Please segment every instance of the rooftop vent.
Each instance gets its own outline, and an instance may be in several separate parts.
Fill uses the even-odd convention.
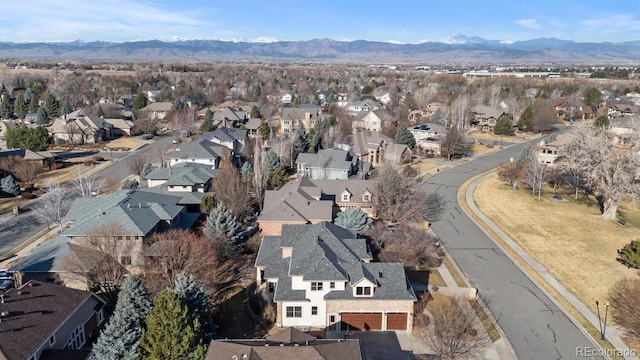
[[[383,274],[380,270],[379,274],[379,278],[382,278],[383,276]]]

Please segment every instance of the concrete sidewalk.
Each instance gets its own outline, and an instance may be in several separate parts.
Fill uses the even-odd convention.
[[[557,291],[583,316],[596,328],[599,329],[599,324],[597,316],[592,312],[576,297],[566,288],[560,283],[541,265],[478,209],[474,202],[473,195],[474,191],[478,184],[489,177],[494,176],[493,171],[474,180],[467,189],[464,197],[465,201],[474,213],[490,228],[532,268],[539,275]],[[629,348],[616,333],[614,328],[607,327],[606,338],[614,348],[621,350]],[[584,332],[587,337],[592,338],[577,321],[564,309],[563,313],[580,329]],[[537,285],[560,309],[564,308],[552,296],[545,291],[544,287]],[[520,268],[522,272],[528,275],[528,272],[520,266],[519,262],[514,259],[508,252],[503,250],[506,255],[511,258],[514,264]],[[637,356],[624,357],[633,360],[638,360]],[[502,248],[501,244],[494,240],[495,246]],[[537,283],[534,279],[530,277],[531,281]],[[487,234],[492,240],[492,237]]]

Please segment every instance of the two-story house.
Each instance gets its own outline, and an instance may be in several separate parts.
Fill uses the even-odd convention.
[[[263,235],[280,235],[284,224],[314,224],[325,221],[332,221],[339,212],[351,208],[359,208],[373,218],[377,216],[374,199],[376,186],[373,180],[314,180],[303,177],[290,182],[275,190],[269,190],[265,192],[264,209],[258,220]]]
[[[262,285],[276,305],[276,326],[304,329],[315,328],[328,328],[336,330],[412,330],[415,294],[407,281],[403,265],[399,263],[374,263],[365,239],[357,237],[355,233],[328,222],[312,225],[283,225],[281,236],[264,236],[255,262],[258,283]]]
[[[100,326],[105,321],[104,302],[91,292],[73,289],[58,285],[32,280],[19,287],[9,290],[0,295],[0,334],[0,358],[8,360],[70,359],[88,358],[91,350],[86,350],[85,345],[95,340]]]
[[[171,112],[173,104],[170,102],[153,102],[141,109],[141,112],[145,114],[150,118],[154,120],[164,120],[168,115]]]
[[[352,123],[353,128],[360,129],[375,131],[381,131],[383,127],[396,123],[397,121],[389,112],[383,109],[357,113]]]
[[[366,100],[362,100],[349,104],[346,108],[348,112],[353,113],[365,112],[374,111],[380,109],[379,103],[371,99],[364,99]]]
[[[197,141],[204,139],[226,147],[230,150],[237,154],[241,153],[246,141],[247,131],[241,129],[222,126],[211,132],[206,132],[198,136],[193,140],[197,142]]]
[[[564,154],[566,143],[568,139],[565,134],[560,134],[552,141],[547,142],[544,140],[539,141],[536,146],[537,152],[537,158],[539,162],[551,166],[555,165],[559,160],[561,160]]]
[[[358,161],[363,163],[362,168],[366,168],[369,164],[376,166],[385,162],[394,164],[398,164],[405,159],[410,159],[411,153],[408,147],[402,144],[395,144],[392,139],[376,131],[361,129],[353,129],[353,144],[351,149]],[[366,169],[364,172],[367,173]]]
[[[486,132],[493,132],[493,129],[497,121],[501,116],[505,114],[504,110],[500,108],[487,106],[483,105],[477,105],[471,108],[471,123],[474,128],[479,131]]]
[[[299,153],[296,162],[298,176],[303,177],[307,177],[313,179],[347,179],[352,176],[358,174],[358,160],[348,150],[334,149],[320,149],[317,154],[305,153]]]
[[[282,133],[286,134],[295,132],[301,125],[308,130],[314,127],[316,122],[322,115],[322,108],[314,105],[315,106],[308,106],[295,108],[285,107],[281,108],[280,127]]]

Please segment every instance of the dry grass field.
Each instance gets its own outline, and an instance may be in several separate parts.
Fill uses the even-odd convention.
[[[134,137],[127,137],[123,136],[106,144],[106,147],[113,149],[131,149],[143,143],[144,142]]]
[[[628,223],[624,227],[614,222],[607,222],[601,219],[597,203],[592,199],[584,199],[574,200],[571,194],[558,193],[569,201],[551,201],[552,192],[543,193],[542,202],[524,188],[515,191],[496,177],[492,177],[479,184],[474,193],[474,199],[479,209],[554,276],[558,280],[595,313],[595,300],[606,301],[608,290],[621,278],[638,275],[637,270],[628,269],[616,261],[617,251],[632,240],[640,238],[640,210],[627,207],[621,209]]]

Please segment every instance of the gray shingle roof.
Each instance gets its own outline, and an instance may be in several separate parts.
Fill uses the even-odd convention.
[[[358,239],[353,232],[328,222],[323,222],[318,224],[308,225],[283,225],[281,237],[264,237],[256,261],[255,266],[264,268],[264,278],[278,278],[274,301],[304,300],[304,292],[291,291],[291,275],[302,276],[304,281],[346,281],[353,285],[364,278],[377,285],[372,299],[415,300],[415,293],[408,287],[403,266],[398,263],[368,263],[372,258],[365,239]],[[326,295],[325,299],[352,299],[354,294],[348,286],[346,291],[332,291]],[[282,248],[292,247],[291,257],[282,259]]]
[[[102,224],[110,222],[118,223],[128,235],[145,236],[151,232],[161,221],[173,221],[184,207],[178,204],[183,197],[176,195],[171,195],[155,192],[137,190],[121,190],[102,198],[79,198],[74,201],[67,215],[67,220],[73,221],[72,226],[62,234],[66,236],[81,236],[86,234]]]
[[[66,237],[59,236],[51,240],[44,242],[39,245],[27,256],[21,259],[14,264],[11,269],[12,271],[31,272],[55,272],[61,269],[61,263],[63,258],[70,250],[69,244]]]
[[[296,160],[296,164],[305,164],[311,167],[330,169],[350,170],[353,165],[354,165],[352,156],[348,151],[339,149],[321,149],[317,154],[303,153],[299,154]]]
[[[260,218],[261,221],[291,221],[314,222],[319,220],[332,221],[333,217],[333,203],[330,201],[324,201],[316,200],[319,196],[315,197],[305,191],[301,188],[302,180],[298,180],[288,183],[279,189],[265,192],[264,209]]]
[[[192,159],[216,159],[223,156],[230,156],[230,150],[221,145],[203,139],[199,141],[182,143],[176,150],[168,154],[167,159],[181,159],[185,160]]]
[[[8,313],[0,323],[0,358],[7,359],[29,359],[49,338],[59,327],[68,322],[70,317],[84,304],[89,301],[97,304],[103,303],[89,292],[77,290],[58,285],[44,283],[32,280],[28,282],[19,289],[11,289],[4,293],[4,301],[1,307],[2,311]]]
[[[181,162],[183,163],[178,163],[169,168],[164,168],[156,170],[145,176],[146,179],[155,180],[167,180],[162,186],[167,186],[194,185],[207,183],[218,172],[211,165],[194,163]]]

